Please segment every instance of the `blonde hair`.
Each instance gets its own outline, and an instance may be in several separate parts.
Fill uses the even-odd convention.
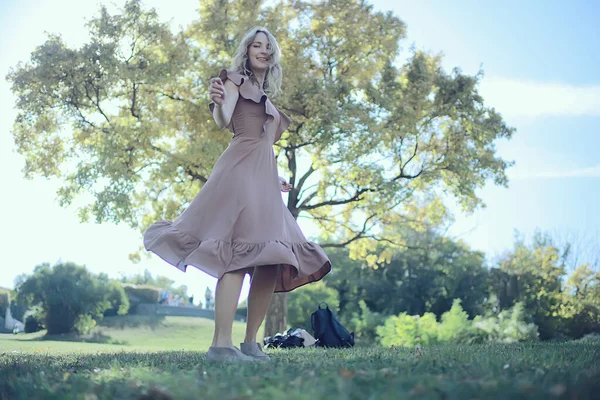
[[[248,51],[258,33],[262,32],[266,35],[270,49],[269,66],[265,74],[263,88],[269,97],[274,97],[281,91],[282,75],[282,69],[280,63],[281,51],[277,41],[273,35],[265,27],[252,27],[243,37],[233,57],[231,69],[247,76],[253,81],[257,82],[251,67],[248,55]]]

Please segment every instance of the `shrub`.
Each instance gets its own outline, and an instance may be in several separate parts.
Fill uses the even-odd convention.
[[[473,321],[473,331],[470,336],[470,342],[474,343],[491,342],[489,341],[508,343],[537,340],[539,335],[537,327],[535,324],[527,322],[527,316],[526,316],[523,303],[518,302],[511,309],[503,310],[499,314],[486,317],[477,316]]]
[[[87,329],[90,319],[101,318],[103,313],[109,306],[109,302],[105,300],[105,282],[89,272],[85,267],[70,263],[60,263],[52,266],[46,263],[36,267],[32,276],[25,277],[16,285],[17,299],[20,304],[39,305],[43,311],[44,321],[48,334],[58,334]]]
[[[387,346],[393,346],[412,347],[418,344],[430,344],[437,341],[439,328],[434,314],[430,313],[426,313],[423,317],[409,315],[406,313],[402,313],[397,316],[392,316],[387,319],[384,324],[376,329],[377,334],[382,345]]]
[[[376,312],[371,311],[363,300],[360,300],[358,304],[359,308],[358,312],[354,312],[340,315],[340,320],[345,327],[351,332],[355,332],[355,338],[363,343],[370,344],[375,342],[377,334],[376,329],[385,322],[386,316]]]
[[[417,344],[429,344],[437,342],[466,343],[502,342],[506,343],[537,340],[538,336],[537,326],[527,321],[523,305],[519,302],[511,309],[503,311],[497,315],[484,317],[478,316],[471,321],[460,305],[460,300],[455,299],[451,309],[442,315],[441,322],[437,322],[434,314],[428,312],[422,316],[412,316],[404,313],[386,318],[384,325],[377,328],[377,336],[383,346],[398,346],[411,347]]]
[[[25,318],[24,327],[25,333],[32,333],[37,332],[45,328],[43,322],[45,317],[43,313],[43,309],[37,305],[27,312]]]
[[[443,314],[441,318],[441,323],[439,327],[439,333],[438,337],[440,342],[464,343],[468,342],[470,333],[472,326],[472,321],[469,320],[468,315],[462,308],[460,299],[454,299],[451,309]]]
[[[109,303],[109,308],[104,312],[104,316],[126,315],[128,313],[130,306],[130,302],[128,297],[122,284],[117,281],[112,281],[106,282],[105,295],[104,299]]]
[[[135,304],[136,305],[141,303],[146,304],[157,304],[160,297],[161,290],[155,287],[146,285],[139,285],[127,284],[123,286],[123,287],[131,304]]]

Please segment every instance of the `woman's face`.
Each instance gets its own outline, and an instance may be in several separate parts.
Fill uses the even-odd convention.
[[[270,46],[267,37],[263,32],[259,32],[255,37],[248,50],[248,55],[250,62],[251,67],[253,71],[258,72],[263,72],[267,70],[269,66],[270,58]]]

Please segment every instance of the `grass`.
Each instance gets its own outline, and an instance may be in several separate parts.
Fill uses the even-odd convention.
[[[45,331],[30,334],[8,335],[0,335],[0,352],[10,350],[60,353],[69,352],[80,352],[87,353],[101,351],[161,351],[172,350],[207,351],[212,341],[214,321],[209,319],[189,317],[159,316],[140,316],[132,315],[123,317],[108,317],[102,320],[92,333],[82,338],[72,335],[45,336]],[[238,322],[234,322],[233,331],[234,344],[242,341],[244,336],[245,324]]]
[[[194,318],[168,317],[158,320],[115,319],[106,321],[94,334],[105,343],[73,342],[76,338],[66,337],[68,341],[46,340],[35,334],[0,337],[0,399],[221,399],[398,399],[402,398],[439,399],[495,398],[500,399],[593,399],[600,390],[600,345],[596,343],[541,343],[508,345],[432,346],[419,353],[411,349],[386,349],[378,347],[357,347],[350,349],[297,349],[272,352],[273,361],[265,364],[225,365],[206,363],[204,352],[209,344],[213,321]],[[243,331],[243,324],[236,324],[235,333],[239,337]]]

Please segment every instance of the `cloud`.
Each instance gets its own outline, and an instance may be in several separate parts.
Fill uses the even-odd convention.
[[[523,173],[517,172],[509,178],[513,179],[527,179],[546,178],[550,179],[559,178],[600,178],[600,164],[582,168],[567,169],[563,171],[559,170],[547,171],[527,172]]]
[[[600,116],[600,85],[577,86],[573,85],[557,83],[528,81],[497,77],[483,77],[480,86],[480,92],[488,105],[492,106],[505,117],[520,117],[537,118],[547,116]]]

